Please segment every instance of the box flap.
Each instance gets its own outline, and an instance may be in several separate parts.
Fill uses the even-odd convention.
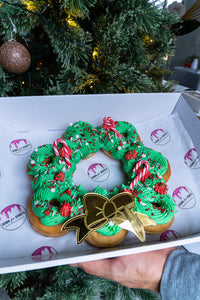
[[[194,113],[189,105],[185,100],[183,96],[181,96],[175,107],[173,111],[174,113],[177,112],[186,129],[190,135],[191,138],[194,144],[196,150],[200,158],[200,122],[198,118]]]
[[[37,130],[41,128],[46,129],[53,129],[58,128],[63,130],[69,125],[68,120],[73,121],[82,120],[89,121],[95,126],[102,122],[102,118],[106,116],[110,116],[114,119],[132,121],[134,117],[134,124],[155,118],[170,114],[178,99],[181,94],[175,93],[170,94],[164,93],[149,94],[121,94],[89,95],[55,96],[27,97],[4,98],[0,98],[0,120],[18,131]]]

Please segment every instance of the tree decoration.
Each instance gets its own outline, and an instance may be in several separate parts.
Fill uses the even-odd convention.
[[[0,48],[0,63],[8,72],[13,73],[23,73],[30,67],[31,59],[30,54],[26,47],[21,44],[21,43],[14,41],[10,41],[8,42],[3,44]]]
[[[31,52],[32,67],[31,71],[24,75],[23,80],[26,84],[22,85],[20,76],[14,76],[15,83],[14,95],[29,95],[84,94],[146,92],[158,92],[171,90],[172,86],[162,84],[162,78],[169,73],[166,67],[166,62],[163,62],[163,55],[173,55],[175,48],[171,41],[175,34],[171,29],[174,24],[180,22],[179,14],[171,14],[167,9],[166,3],[155,5],[154,1],[147,0],[141,1],[125,1],[124,5],[119,1],[105,1],[89,0],[69,1],[59,0],[60,5],[56,5],[55,1],[37,0],[20,0],[16,1],[0,0],[3,4],[0,10],[0,28],[1,38],[6,41],[13,38],[21,40],[28,35]],[[42,69],[38,65],[39,60],[43,62]],[[13,33],[13,22],[16,29]],[[144,41],[145,36],[150,37]],[[155,79],[155,66],[157,66]]]

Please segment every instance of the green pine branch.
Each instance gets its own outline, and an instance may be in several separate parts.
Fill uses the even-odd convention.
[[[0,64],[0,97],[5,97],[9,95],[9,94],[12,90],[14,86],[14,84],[9,78],[8,74],[6,74]]]
[[[159,92],[162,87],[158,82],[163,78],[166,63],[160,67],[160,63],[165,55],[172,55],[175,49],[173,42],[173,34],[169,28],[178,21],[177,15],[171,15],[167,12],[166,5],[158,6],[154,3],[147,0],[126,0],[125,3],[119,0],[101,0],[97,1],[85,0],[71,0],[49,1],[48,3],[44,0],[19,0],[15,2],[8,0],[2,0],[0,8],[0,37],[5,41],[14,38],[27,46],[31,54],[32,63],[30,68],[25,74],[8,76],[12,79],[15,88],[3,94],[24,95],[75,93],[138,92]],[[150,71],[157,63],[157,77]],[[40,52],[43,48],[46,56],[42,53],[38,55],[38,44]]]
[[[16,300],[59,300],[75,300],[79,299],[96,300],[116,300],[120,299],[129,300],[159,300],[160,298],[159,294],[146,290],[132,289],[122,286],[115,282],[86,274],[83,270],[64,266],[59,267],[25,272],[23,272],[8,274],[4,274],[0,276],[0,287],[5,289],[8,293],[11,299]]]

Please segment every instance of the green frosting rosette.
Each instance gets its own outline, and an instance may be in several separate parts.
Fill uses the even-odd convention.
[[[131,124],[127,122],[123,121],[113,122],[109,120],[111,119],[104,118],[104,122],[102,126],[101,127],[97,127],[97,130],[99,134],[101,142],[101,148],[106,151],[109,151],[114,158],[118,160],[122,159],[122,158],[127,150],[127,149],[132,143],[136,142],[138,135],[136,130],[134,126]]]
[[[89,155],[95,153],[100,150],[100,145],[99,136],[96,131],[96,130],[92,125],[87,122],[79,121],[80,122],[76,122],[68,127],[65,132],[64,136],[66,140],[70,140],[70,142],[72,142],[76,148],[74,152],[76,156],[80,158],[78,159],[84,159]]]

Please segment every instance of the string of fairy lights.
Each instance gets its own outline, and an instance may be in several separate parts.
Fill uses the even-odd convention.
[[[23,3],[17,1],[17,0],[12,2],[12,3],[6,0],[1,0],[0,3],[0,9],[3,4],[5,5],[12,6],[16,6],[25,11],[38,17],[52,30],[63,36],[67,41],[73,44],[75,44],[82,48],[85,51],[92,61],[110,81],[114,89],[112,90],[106,91],[103,93],[118,93],[122,92],[121,88],[125,87],[126,89],[131,84],[132,84],[136,83],[143,74],[148,73],[151,67],[162,53],[162,56],[166,57],[164,49],[159,50],[153,59],[149,62],[148,66],[144,67],[141,72],[139,72],[132,70],[132,72],[137,76],[134,80],[123,83],[117,86],[114,82],[114,78],[118,76],[121,72],[112,76],[106,72],[97,59],[96,50],[93,50],[93,53],[88,53],[88,51],[85,43],[87,37],[87,33],[85,34],[85,38],[82,43],[72,39],[64,32],[65,26],[59,29],[54,26],[44,17],[44,13],[49,7],[49,3],[47,2],[41,10],[42,11],[38,12],[37,13],[35,5],[33,5],[37,2],[33,0],[24,0]],[[67,19],[68,24],[74,25],[73,24],[74,20]]]

